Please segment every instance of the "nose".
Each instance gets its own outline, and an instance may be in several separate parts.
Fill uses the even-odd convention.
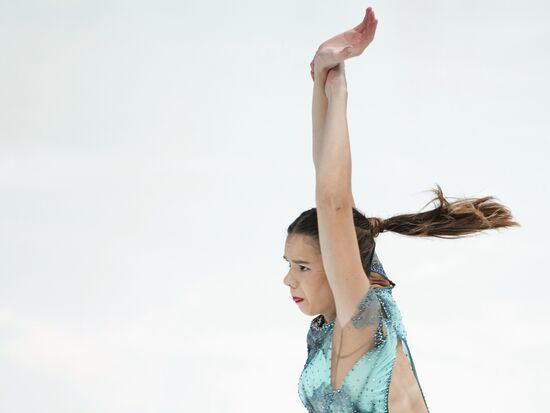
[[[292,287],[290,281],[291,281],[290,274],[289,272],[283,279],[283,283],[286,285],[290,287]]]

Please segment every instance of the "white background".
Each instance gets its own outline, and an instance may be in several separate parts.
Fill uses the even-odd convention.
[[[431,412],[457,413],[465,411],[534,412],[546,409],[550,336],[547,322],[549,209],[548,174],[550,9],[546,1],[310,1],[23,1],[0,1],[0,386],[0,409],[3,413],[304,412],[296,387],[306,356],[306,334],[311,318],[300,312],[283,281],[288,265],[283,259],[286,228],[303,210],[314,207],[314,171],[311,152],[311,80],[308,66],[320,42],[358,24],[370,4],[379,21],[375,39],[363,55],[346,62],[349,93],[348,117],[353,160],[353,191],[357,207],[372,217],[417,212],[431,199],[436,182],[448,197],[497,196],[523,227],[488,232],[461,240],[419,239],[384,233],[378,239],[377,253],[395,287],[394,296],[402,312],[414,360]]]

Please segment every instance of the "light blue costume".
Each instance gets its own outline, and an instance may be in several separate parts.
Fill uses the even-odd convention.
[[[392,295],[392,290],[395,285],[392,281],[392,285],[385,287],[370,288],[359,304],[357,313],[352,320],[366,320],[370,324],[378,324],[373,347],[360,357],[345,377],[339,390],[333,391],[331,383],[331,357],[334,320],[328,324],[322,314],[312,320],[307,336],[307,344],[308,356],[298,383],[298,394],[309,413],[388,413],[388,397],[392,372],[396,355],[396,347],[399,337],[403,343],[403,350],[410,363],[424,400],[426,402],[408,346],[405,329],[399,309]],[[388,278],[375,252],[370,270]],[[383,333],[382,322],[386,327],[386,337]]]

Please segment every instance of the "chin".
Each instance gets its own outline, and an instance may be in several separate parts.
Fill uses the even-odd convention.
[[[302,309],[302,313],[308,316],[313,316],[317,314],[308,310],[310,309]]]

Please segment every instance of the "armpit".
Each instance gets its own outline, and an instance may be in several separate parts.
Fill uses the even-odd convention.
[[[368,291],[359,303],[357,311],[351,320],[353,325],[356,329],[362,329],[368,325],[378,324],[379,321],[382,315],[382,308],[379,300],[374,290],[374,287],[371,286]]]

